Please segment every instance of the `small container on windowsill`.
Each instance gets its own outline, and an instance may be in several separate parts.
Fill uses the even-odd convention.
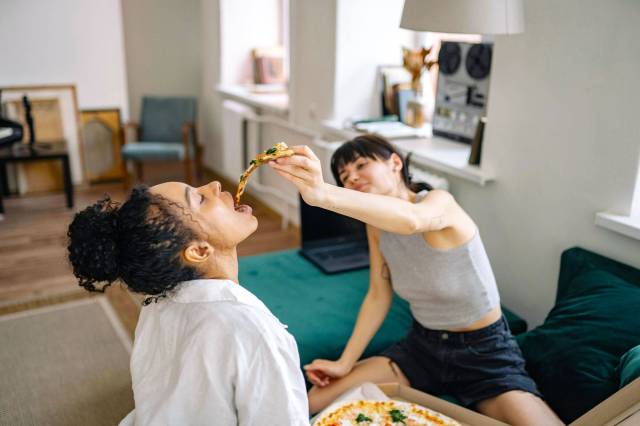
[[[420,98],[415,98],[407,101],[406,110],[406,124],[412,127],[417,128],[422,128],[424,125],[426,120],[425,117],[425,106]]]

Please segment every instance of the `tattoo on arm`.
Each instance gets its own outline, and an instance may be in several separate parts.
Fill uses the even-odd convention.
[[[430,222],[430,229],[433,230],[437,230],[442,229],[442,228],[444,224],[444,215],[443,215],[432,218]]]
[[[384,262],[381,269],[381,275],[384,280],[389,281],[391,280],[391,276],[389,268],[386,262]]]

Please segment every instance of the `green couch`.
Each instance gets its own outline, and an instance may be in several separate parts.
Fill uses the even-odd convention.
[[[555,304],[542,325],[516,337],[527,362],[527,369],[549,404],[564,421],[569,423],[638,377],[640,373],[640,274],[639,270],[575,246],[562,254],[560,271]]]
[[[570,421],[618,389],[620,379],[624,373],[627,380],[633,379],[633,373],[628,367],[623,374],[620,359],[624,353],[640,343],[640,315],[633,319],[631,304],[640,309],[640,271],[575,247],[563,253],[556,305],[543,325],[529,332],[525,321],[504,307],[504,312],[512,331],[520,343],[527,362],[527,367],[551,405],[566,422]],[[337,359],[348,339],[354,325],[360,304],[368,288],[368,269],[326,276],[298,254],[296,249],[240,258],[240,282],[262,300],[288,328],[297,341],[302,366],[316,358]],[[407,303],[395,296],[393,305],[383,325],[366,350],[364,356],[374,355],[402,338],[408,330],[412,321]],[[629,352],[626,363],[637,369],[638,361]]]

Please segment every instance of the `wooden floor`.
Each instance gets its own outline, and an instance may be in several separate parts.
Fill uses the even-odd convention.
[[[0,222],[0,314],[86,296],[85,291],[78,287],[67,259],[66,232],[74,213],[93,203],[105,193],[109,193],[114,200],[123,201],[125,194],[120,183],[109,183],[75,188],[75,209],[66,209],[63,193],[5,198],[5,217]],[[299,231],[295,228],[281,229],[281,217],[255,200],[249,193],[242,200],[251,205],[259,223],[258,230],[238,247],[238,256],[244,256],[297,247],[299,243]],[[137,318],[137,304],[117,285],[106,292],[131,333]],[[148,183],[152,184],[172,179],[164,179],[160,170],[150,171],[145,170],[145,177],[149,174]],[[233,192],[236,185],[223,182],[224,189]],[[208,172],[206,182],[216,177]]]

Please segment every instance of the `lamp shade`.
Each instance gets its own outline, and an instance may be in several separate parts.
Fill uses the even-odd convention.
[[[406,29],[421,31],[473,34],[512,34],[524,32],[523,0],[405,0],[400,27]]]

